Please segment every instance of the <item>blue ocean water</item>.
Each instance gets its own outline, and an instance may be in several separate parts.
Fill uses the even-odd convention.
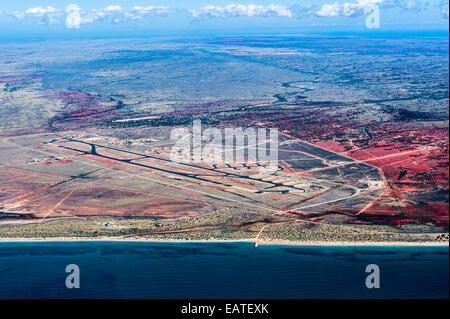
[[[56,243],[0,243],[0,298],[449,298],[449,247],[349,247],[287,246],[265,245],[256,248],[250,243],[140,243],[118,242],[60,242]],[[80,269],[80,289],[67,289],[65,285],[66,275],[65,269],[67,264],[77,264]],[[380,269],[380,289],[368,289],[365,284],[366,274],[365,269],[368,264],[377,264]]]

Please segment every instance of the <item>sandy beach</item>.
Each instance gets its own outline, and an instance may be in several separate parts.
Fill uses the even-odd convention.
[[[175,243],[253,243],[257,246],[266,245],[284,245],[307,246],[387,246],[441,246],[449,246],[449,241],[435,242],[350,242],[338,241],[334,242],[320,241],[299,241],[277,240],[258,240],[257,245],[254,239],[217,240],[175,240],[153,239],[138,239],[114,237],[83,238],[71,237],[56,237],[54,238],[0,238],[0,243],[27,242],[33,243],[40,242],[133,242],[166,243],[170,244]]]

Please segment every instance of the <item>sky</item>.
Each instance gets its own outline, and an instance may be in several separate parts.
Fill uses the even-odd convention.
[[[50,37],[143,36],[248,35],[336,33],[367,33],[419,31],[428,32],[443,31],[448,34],[449,12],[449,0],[443,0],[268,0],[235,0],[118,0],[114,1],[98,0],[24,0],[18,1],[0,0],[0,37]]]

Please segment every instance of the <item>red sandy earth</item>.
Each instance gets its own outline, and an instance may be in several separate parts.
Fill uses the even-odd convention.
[[[403,208],[387,206],[385,202],[394,200],[401,201],[408,198],[408,192],[420,190],[425,191],[438,187],[448,190],[448,128],[417,128],[403,127],[397,123],[393,129],[392,123],[369,128],[373,136],[365,143],[369,145],[358,145],[357,141],[354,145],[365,149],[349,151],[355,148],[347,142],[325,141],[332,133],[354,134],[356,123],[349,123],[341,119],[315,119],[309,118],[319,115],[318,111],[314,110],[300,117],[295,116],[290,119],[280,119],[276,123],[280,130],[285,130],[303,139],[309,139],[314,136],[322,141],[311,141],[318,146],[356,159],[365,161],[369,164],[379,167],[389,182],[389,190],[385,197],[381,198],[363,213],[387,221],[393,214],[392,223],[400,225],[412,220],[423,222],[431,222],[448,228],[448,203],[442,202],[425,202],[426,208],[403,203]],[[111,116],[115,107],[98,107],[96,98],[80,92],[63,92],[54,96],[67,101],[66,112],[62,115],[54,117],[57,123],[66,125],[70,122],[75,126],[81,126],[88,121]],[[411,150],[419,151],[399,156],[373,159]],[[418,150],[424,146],[433,146],[433,150]],[[118,162],[106,160],[100,160],[109,165]],[[407,172],[405,176],[399,177],[402,170]],[[302,126],[301,130],[291,128]]]
[[[118,115],[114,111],[116,110],[118,105],[113,105],[109,104],[105,105],[101,105],[101,103],[112,102],[106,99],[94,96],[81,92],[65,91],[67,92],[57,92],[46,97],[59,99],[64,101],[65,105],[61,113],[53,117],[51,122],[53,127],[58,130],[76,129],[93,123],[97,120],[104,120]]]
[[[52,165],[53,163],[64,164],[70,163],[74,161],[71,160],[57,160],[53,162],[49,161],[41,162],[45,165]]]
[[[314,144],[325,149],[362,161],[379,168],[387,181],[388,191],[377,199],[374,204],[360,214],[368,216],[373,220],[388,221],[400,226],[410,221],[429,222],[448,229],[448,219],[449,205],[442,196],[441,192],[449,189],[448,182],[449,175],[448,152],[448,127],[427,127],[415,126],[410,122],[390,122],[379,124],[368,123],[362,128],[360,123],[347,121],[344,117],[333,117],[325,118],[322,110],[302,110],[293,112],[288,119],[283,112],[270,111],[251,114],[247,117],[233,119],[237,124],[250,120],[266,123],[271,127],[277,127],[279,131]],[[435,197],[437,201],[425,201],[413,203],[406,201],[415,194],[429,194]],[[336,206],[335,210],[342,211]],[[396,206],[399,202],[401,207]]]
[[[448,190],[448,180],[449,176],[448,163],[448,128],[412,128],[397,129],[393,132],[388,130],[389,126],[384,126],[380,132],[375,133],[362,150],[347,151],[354,148],[347,143],[339,143],[335,141],[321,141],[313,144],[321,147],[367,163],[381,169],[388,182],[389,189],[384,196],[377,201],[363,213],[373,220],[390,221],[393,225],[400,226],[409,222],[432,223],[437,226],[447,228],[449,223],[449,203],[444,201],[436,202],[426,201],[419,203],[413,203],[407,200],[411,192],[432,192],[437,189]],[[391,155],[405,152],[409,152],[396,156]],[[406,173],[401,176],[402,170]]]
[[[179,198],[162,194],[148,190],[145,195],[131,191],[124,190],[93,187],[76,188],[71,185],[67,185],[61,184],[58,188],[55,193],[46,192],[50,187],[35,188],[26,195],[33,195],[25,197],[16,195],[16,199],[22,199],[25,201],[22,206],[28,211],[33,213],[34,218],[53,217],[66,217],[77,216],[81,217],[96,216],[147,216],[154,215],[163,218],[178,218],[198,215],[205,204],[188,198]],[[146,200],[136,203],[120,204],[118,201],[132,197],[138,197]],[[118,204],[110,207],[102,205],[102,203],[113,203],[118,202]],[[33,184],[30,180],[29,184]]]
[[[84,157],[97,161],[104,163],[106,167],[110,167],[115,165],[120,166],[128,167],[134,169],[132,170],[136,170],[146,172],[150,172],[154,171],[150,168],[138,167],[134,165],[125,163],[118,161],[106,159],[92,155],[86,154],[88,155],[82,155],[80,156]],[[183,191],[186,192],[194,194],[198,196],[204,196],[204,194],[196,192],[195,190],[191,190],[184,188],[183,187]],[[201,185],[201,181],[197,181],[186,179],[185,181],[192,184]],[[209,188],[219,190],[224,189],[220,186],[208,186]],[[180,188],[176,186],[169,186],[167,187],[172,187],[176,189]]]

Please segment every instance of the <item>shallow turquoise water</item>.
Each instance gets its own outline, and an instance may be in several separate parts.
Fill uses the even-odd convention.
[[[0,243],[0,298],[199,298],[449,298],[449,247],[348,247],[262,246],[255,248],[251,243],[172,243],[86,242],[63,242],[59,243]],[[67,289],[65,285],[66,274],[65,267],[69,264],[77,264],[80,268],[80,289]],[[365,285],[366,274],[365,269],[368,264],[377,264],[380,268],[380,289],[367,289]]]

